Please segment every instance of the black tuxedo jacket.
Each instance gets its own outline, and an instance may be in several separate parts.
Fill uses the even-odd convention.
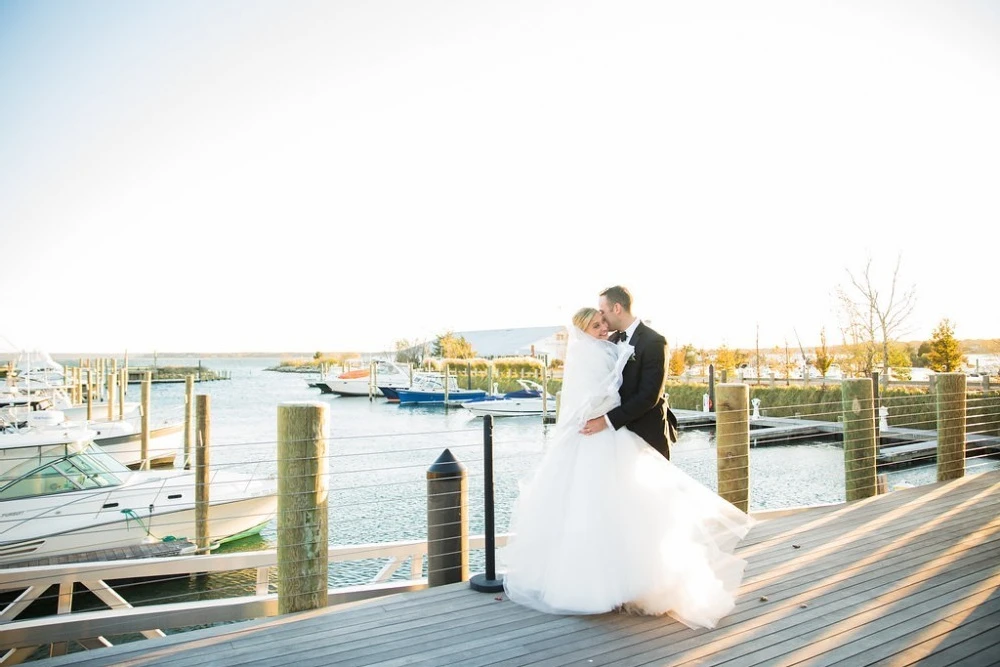
[[[619,391],[622,403],[608,412],[608,419],[616,430],[624,426],[638,435],[666,458],[670,459],[670,440],[668,436],[667,411],[663,398],[666,372],[666,341],[658,332],[640,322],[628,344],[634,346],[634,356],[626,364],[623,370],[623,381]]]

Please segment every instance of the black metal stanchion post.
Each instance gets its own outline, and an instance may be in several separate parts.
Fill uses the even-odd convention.
[[[486,570],[485,574],[476,574],[470,578],[470,588],[482,592],[498,592],[503,590],[503,581],[496,578],[495,567],[495,537],[494,514],[493,463],[493,415],[484,415],[484,496],[485,518],[485,550]]]

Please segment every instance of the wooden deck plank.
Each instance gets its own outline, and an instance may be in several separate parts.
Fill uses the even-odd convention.
[[[845,563],[863,562],[868,554],[878,548],[893,547],[886,551],[885,558],[892,558],[899,552],[907,552],[911,549],[933,550],[953,541],[959,536],[967,534],[983,520],[980,515],[971,513],[954,518],[939,529],[922,537],[910,547],[908,539],[920,527],[905,523],[900,531],[886,531],[881,537],[877,536],[837,543],[831,546],[802,544],[797,550],[790,544],[779,547],[784,553],[782,560],[771,560],[769,568],[752,561],[746,571],[742,592],[751,592],[776,582],[788,582],[793,580],[796,571],[802,571],[806,562],[811,563],[808,572],[819,576],[825,567],[843,567]],[[992,504],[982,507],[996,512],[1000,508],[1000,504]]]
[[[941,659],[950,661],[951,657],[939,658],[939,654],[968,640],[976,642],[989,642],[991,635],[996,635],[1000,629],[1000,604],[994,603],[977,607],[972,613],[962,618],[963,624],[956,624],[954,619],[946,619],[894,640],[867,648],[861,660],[855,655],[837,660],[840,656],[829,654],[823,657],[828,659],[824,664],[848,667],[863,665],[874,667],[886,667],[890,665],[927,664],[941,664]],[[969,653],[968,646],[961,646],[961,653]],[[994,640],[1000,642],[1000,634]]]
[[[399,652],[407,654],[441,643],[447,643],[449,639],[469,633],[475,634],[485,626],[505,628],[523,621],[524,617],[514,611],[501,618],[495,610],[478,603],[474,607],[458,615],[429,610],[424,616],[405,623],[389,623],[335,642],[327,641],[320,644],[313,642],[300,647],[301,651],[328,659],[327,664],[351,664],[352,660],[359,658],[369,659],[376,654],[391,656]],[[253,659],[244,660],[243,665],[264,664],[274,664],[269,651],[259,651],[247,656]],[[284,651],[280,655],[297,656],[300,650]],[[324,633],[324,640],[333,639]]]
[[[789,541],[800,535],[814,539],[828,539],[835,535],[844,535],[872,527],[868,524],[883,525],[885,516],[899,513],[901,509],[905,509],[907,517],[916,513],[936,512],[954,508],[980,493],[989,492],[993,485],[967,483],[941,498],[934,498],[928,493],[922,496],[912,493],[920,487],[893,492],[817,514],[806,512],[800,515],[757,523],[742,545],[752,552],[759,545],[766,548],[777,542]]]
[[[683,665],[739,667],[746,665],[903,665],[990,664],[1000,652],[1000,594],[1000,472],[990,472],[956,481],[903,490],[852,504],[819,508],[758,522],[737,551],[750,561],[737,606],[715,629],[693,630],[669,618],[636,617],[613,613],[594,616],[544,615],[458,584],[304,613],[223,626],[40,661],[37,667],[122,665],[184,667],[215,665],[250,667],[287,663],[302,667],[313,665],[522,665]]]
[[[974,581],[961,588],[932,590],[928,592],[926,599],[921,595],[907,597],[906,602],[918,599],[918,603],[895,609],[893,603],[869,608],[865,613],[841,617],[835,623],[811,632],[801,633],[778,644],[773,644],[764,651],[741,657],[733,664],[746,665],[773,665],[777,667],[789,667],[793,665],[826,665],[825,653],[840,648],[838,655],[851,655],[857,660],[857,654],[878,643],[879,639],[890,640],[918,629],[925,629],[953,613],[973,608],[978,604],[974,594],[982,591],[984,585],[994,588],[1000,583],[1000,576],[986,582]],[[951,601],[941,595],[946,592],[959,597],[959,601]],[[713,661],[704,663],[710,665],[723,664]],[[850,648],[842,648],[846,641]]]
[[[831,558],[814,561],[810,568],[789,569],[781,573],[772,573],[752,579],[741,590],[741,594],[747,596],[755,594],[766,595],[769,599],[774,600],[790,591],[799,591],[804,586],[818,591],[820,587],[815,585],[815,581],[823,581],[843,574],[853,569],[867,569],[863,564],[854,568]],[[939,552],[942,548],[954,543],[962,534],[949,531],[943,531],[935,534],[933,541],[929,539],[908,549],[897,549],[887,553],[879,561],[881,567],[905,567],[908,562]],[[861,559],[853,559],[854,553],[847,554],[848,562],[858,563]],[[994,543],[1000,538],[993,537],[988,540]],[[861,577],[865,576],[860,573],[854,576]]]
[[[864,581],[856,585],[860,588],[855,600],[864,600],[869,598],[871,594],[871,581]],[[759,608],[760,604],[757,600],[749,600],[744,597],[737,606],[736,610],[727,619],[734,619],[741,609],[747,609],[747,605],[752,605]],[[890,571],[890,581],[886,586],[886,590],[892,590],[897,587],[896,580],[905,575],[897,568],[893,567]],[[606,643],[608,638],[594,635],[590,643],[599,644]],[[537,658],[544,658],[544,647],[536,645],[534,648],[539,652],[533,657]],[[980,564],[979,568],[988,567],[990,556],[981,556],[979,560],[986,561],[987,565]],[[671,637],[666,640],[676,646],[676,639]],[[750,615],[759,613],[759,609],[750,609]],[[559,642],[556,642],[556,653],[565,653],[559,649]],[[774,601],[770,600],[772,605]]]
[[[898,583],[891,580],[875,590],[862,585],[853,595],[836,601],[809,605],[804,609],[797,603],[772,609],[763,615],[747,614],[741,619],[720,625],[715,631],[695,631],[682,627],[678,632],[687,631],[688,637],[678,635],[666,636],[655,630],[648,636],[637,633],[618,642],[602,642],[601,647],[607,655],[602,664],[632,666],[654,663],[670,658],[672,664],[692,663],[700,665],[721,664],[740,657],[740,664],[758,664],[757,652],[770,650],[776,645],[787,640],[794,644],[809,632],[819,632],[830,626],[832,619],[840,620],[852,617],[854,608],[878,595],[899,590]],[[563,652],[558,660],[536,663],[540,665],[564,664],[565,659],[583,655]],[[710,645],[703,639],[706,634],[714,634],[714,642]],[[992,561],[978,566],[992,572]],[[975,581],[982,577],[978,572],[973,572],[968,575]]]
[[[747,544],[740,549],[741,555],[750,560],[749,574],[758,569],[768,569],[776,563],[799,557],[790,547],[794,544],[802,548],[820,548],[833,551],[857,541],[860,535],[868,535],[870,539],[885,541],[890,537],[911,532],[914,526],[935,518],[946,512],[956,513],[967,508],[970,502],[975,506],[981,504],[994,508],[1000,506],[1000,501],[993,494],[987,498],[978,500],[963,497],[960,502],[949,502],[922,508],[906,508],[905,512],[898,509],[885,512],[878,516],[871,517],[856,515],[849,517],[850,529],[839,528],[830,529],[820,523],[809,527],[810,532],[801,534],[791,533],[780,539],[773,539],[763,544],[752,544],[756,526],[751,533]],[[845,517],[833,516],[833,520],[844,521]]]

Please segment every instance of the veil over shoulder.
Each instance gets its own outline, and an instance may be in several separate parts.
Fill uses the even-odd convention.
[[[692,627],[711,627],[733,608],[746,562],[732,554],[737,543],[752,527],[752,519],[678,468],[628,429],[605,429],[591,436],[579,433],[585,420],[601,415],[619,403],[621,371],[633,352],[630,346],[597,340],[571,325],[558,420],[541,461],[523,482],[511,516],[508,544],[500,553],[500,565],[505,569],[504,588],[510,600],[548,613],[571,614],[603,613],[618,608],[646,614],[668,614]]]
[[[595,338],[570,325],[563,378],[558,424],[567,428],[579,427],[588,419],[602,415],[620,403],[619,389],[622,382],[622,370],[632,353],[633,347]]]

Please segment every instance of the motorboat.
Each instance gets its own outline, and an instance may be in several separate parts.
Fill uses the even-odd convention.
[[[135,468],[143,467],[141,418],[103,421],[68,420],[62,411],[51,408],[22,411],[15,409],[0,410],[0,446],[13,444],[45,442],[70,439],[80,428],[88,428],[92,430],[95,443],[126,467]],[[182,445],[183,423],[165,422],[150,426],[146,455],[147,467],[172,466]]]
[[[521,389],[509,392],[499,396],[462,402],[461,406],[468,410],[475,416],[484,416],[488,414],[498,417],[510,416],[555,415],[556,402],[555,397],[547,393],[541,385],[530,380],[518,379]]]
[[[79,427],[60,440],[0,444],[0,563],[7,564],[32,559],[176,540],[196,541],[196,473],[177,468],[151,471],[132,471],[95,444],[92,430]],[[208,533],[213,546],[257,533],[277,515],[277,482],[234,471],[214,470],[209,481]]]
[[[29,389],[36,387],[50,387],[54,385],[64,385],[67,379],[65,368],[57,362],[46,352],[39,350],[20,353],[14,363],[14,378],[18,386]]]
[[[409,404],[449,404],[461,402],[467,400],[476,400],[484,398],[487,394],[486,390],[466,389],[459,388],[455,377],[450,375],[446,379],[442,373],[425,373],[420,377],[419,382],[415,380],[413,386],[407,389],[400,388],[396,390],[400,405]]]
[[[34,410],[58,409],[70,420],[85,420],[89,411],[92,420],[97,421],[107,420],[109,404],[103,401],[92,402],[89,408],[86,404],[74,404],[62,387],[39,387],[29,391],[13,387],[0,387],[0,411],[9,408],[24,408]],[[110,406],[114,419],[137,417],[141,415],[141,403],[133,401],[126,401],[123,408],[114,402]]]
[[[414,371],[412,381],[405,386],[391,386],[384,384],[380,384],[378,388],[382,396],[390,403],[400,403],[398,391],[402,389],[409,389],[416,390],[425,386],[432,387],[440,386],[442,375],[436,372],[424,371]],[[432,381],[429,383],[424,383],[429,377]]]
[[[556,415],[556,402],[554,398],[545,397],[543,406],[543,398],[539,397],[532,398],[507,398],[490,401],[475,401],[463,403],[461,406],[475,416],[493,415],[495,417],[530,416],[552,416]]]
[[[498,393],[498,383],[493,383],[493,392],[485,395],[483,398],[470,401],[463,401],[463,403],[470,402],[494,401],[498,400],[524,398],[538,398],[542,396],[545,391],[541,384],[533,381],[521,378],[516,380],[520,388],[516,390],[503,393]]]
[[[366,369],[356,369],[347,371],[334,378],[322,379],[312,384],[323,393],[344,396],[358,396],[383,395],[381,387],[396,388],[408,388],[411,383],[411,375],[408,368],[392,361],[384,360],[378,360]]]

